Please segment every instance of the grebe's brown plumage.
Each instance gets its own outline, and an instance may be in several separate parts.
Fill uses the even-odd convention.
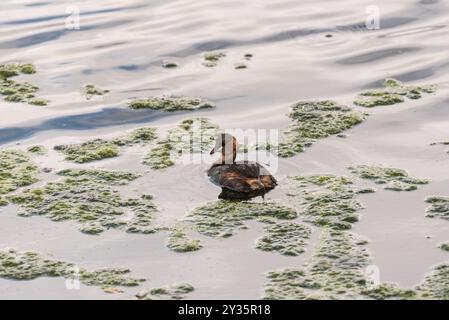
[[[244,199],[259,196],[263,196],[277,185],[277,181],[263,166],[256,162],[246,161],[235,162],[237,151],[237,143],[236,138],[228,134],[222,134],[218,136],[215,147],[211,151],[212,155],[221,148],[221,157],[218,161],[214,163],[208,171],[208,175],[212,182],[222,187],[222,193],[219,198],[238,199]]]

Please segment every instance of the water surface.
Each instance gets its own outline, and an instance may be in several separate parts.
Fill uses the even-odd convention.
[[[74,1],[2,0],[0,6],[0,63],[19,60],[36,63],[39,73],[18,78],[41,86],[41,96],[52,101],[46,108],[0,102],[0,142],[2,148],[44,144],[50,148],[48,156],[37,159],[40,164],[58,169],[73,166],[51,149],[56,144],[82,141],[97,136],[112,136],[137,127],[152,126],[165,130],[187,116],[206,116],[224,128],[283,128],[288,124],[287,113],[291,104],[303,99],[332,99],[349,104],[361,89],[378,87],[387,76],[412,83],[434,83],[440,85],[439,94],[399,105],[373,109],[367,122],[349,131],[346,139],[334,137],[318,142],[306,152],[293,158],[280,160],[276,174],[281,186],[268,195],[270,199],[282,198],[286,176],[313,173],[349,174],[345,168],[350,164],[375,163],[407,169],[413,176],[432,179],[433,183],[410,193],[379,192],[362,198],[366,208],[353,231],[369,238],[373,261],[381,270],[381,280],[397,282],[406,288],[418,284],[434,265],[447,260],[447,254],[437,248],[439,243],[448,240],[449,222],[425,218],[424,197],[433,194],[449,195],[449,158],[443,147],[429,147],[430,142],[449,140],[448,43],[448,2],[441,0],[380,0],[375,2],[380,11],[380,30],[371,30],[365,26],[366,8],[374,3],[369,0],[292,0],[270,1],[200,0],[148,1],[132,0]],[[72,223],[55,223],[41,217],[17,218],[16,208],[9,206],[0,215],[0,245],[26,250],[33,249],[90,267],[119,266],[129,267],[139,276],[149,277],[148,287],[177,282],[191,282],[196,289],[191,298],[258,298],[262,296],[266,272],[277,268],[302,265],[312,251],[316,235],[306,255],[294,258],[253,250],[253,243],[260,235],[260,225],[229,239],[203,239],[205,248],[199,252],[183,254],[172,253],[165,246],[165,235],[139,236],[110,231],[98,237],[89,237],[79,233]],[[85,166],[146,172],[131,188],[154,194],[162,222],[180,219],[191,209],[217,197],[220,189],[209,183],[204,173],[208,165],[180,165],[162,172],[150,171],[136,160],[144,156],[147,151],[131,147],[122,157]],[[80,291],[65,289],[63,280],[43,278],[32,282],[17,282],[0,279],[0,298],[111,298],[99,289],[83,287]],[[131,98],[170,94],[202,96],[218,103],[213,111],[174,114],[129,111],[126,105]],[[87,101],[80,94],[80,88],[88,82],[112,91],[107,96]],[[67,6],[77,5],[81,11],[80,30],[68,30],[65,26]],[[203,67],[203,53],[215,50],[226,52],[227,56],[214,68]],[[178,69],[163,69],[160,63],[166,59],[178,63]],[[132,298],[136,292],[128,290],[118,298]],[[248,69],[234,70],[234,64],[247,63]],[[251,61],[244,60],[244,54],[253,54]]]

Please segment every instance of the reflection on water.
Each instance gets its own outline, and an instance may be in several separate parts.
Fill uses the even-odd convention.
[[[260,197],[265,200],[265,196],[272,190],[260,190],[248,193],[237,192],[226,188],[221,188],[221,192],[218,196],[219,199],[232,200],[237,200],[244,201],[259,197]]]
[[[4,42],[0,42],[0,49],[21,48],[31,47],[36,45],[40,45],[44,43],[56,40],[60,38],[69,33],[73,32],[71,29],[64,29],[58,30],[39,33],[9,41]],[[110,22],[85,25],[81,29],[83,32],[93,30],[107,29],[110,28],[123,25],[132,22],[132,20],[119,20]]]
[[[238,96],[233,106],[241,112],[255,113],[274,104],[284,103],[286,107],[295,100],[352,93],[390,76],[396,75],[404,80],[418,80],[433,77],[435,82],[447,74],[448,65],[447,50],[447,2],[429,0],[395,2],[380,0],[374,4],[369,0],[339,0],[337,6],[323,0],[283,1],[253,0],[244,3],[234,0],[197,0],[152,1],[134,0],[83,1],[76,3],[65,1],[28,0],[24,1],[3,1],[0,37],[0,56],[2,61],[23,60],[34,62],[38,68],[43,91],[50,96],[56,114],[59,107],[77,109],[64,95],[78,90],[85,83],[97,83],[103,87],[111,87],[112,105],[129,98],[129,92],[136,92],[139,97],[172,93],[210,97]],[[217,68],[207,69],[202,66],[203,54],[209,51],[226,51],[227,55]],[[65,28],[68,5],[78,6],[81,14],[79,31]],[[370,30],[365,23],[368,16],[366,10],[370,5],[378,5],[380,14],[380,30]],[[174,58],[180,67],[168,70],[161,67],[161,60]],[[234,71],[232,66],[245,62],[248,67],[244,70]],[[242,57],[249,52],[255,57],[249,62]],[[144,88],[161,88],[145,92]],[[17,112],[10,108],[9,113]]]
[[[360,64],[367,63],[383,59],[416,51],[421,49],[418,47],[404,47],[400,48],[396,47],[397,48],[382,49],[362,54],[355,55],[353,56],[336,61],[336,63],[341,64]]]
[[[53,130],[86,130],[125,124],[133,124],[147,123],[159,118],[173,114],[149,110],[134,110],[119,108],[106,108],[98,112],[59,117],[48,120],[36,125],[25,127],[0,128],[0,144],[3,144],[28,137],[39,132]],[[176,114],[180,114],[178,111]]]

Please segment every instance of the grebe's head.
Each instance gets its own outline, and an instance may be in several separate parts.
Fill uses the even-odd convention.
[[[215,163],[222,164],[231,164],[235,163],[235,161],[237,154],[237,142],[236,138],[231,135],[226,133],[218,134],[215,144],[214,148],[210,152],[211,155],[221,150],[221,159]]]
[[[230,134],[226,133],[222,133],[217,136],[214,147],[210,152],[211,155],[218,151],[222,150],[223,153],[228,153],[228,149],[231,154],[233,151],[234,144],[236,144],[236,139]]]

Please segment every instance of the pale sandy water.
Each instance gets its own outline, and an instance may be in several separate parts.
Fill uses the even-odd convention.
[[[91,137],[116,135],[133,128],[149,125],[165,130],[187,116],[205,115],[224,128],[281,128],[288,124],[286,114],[291,103],[304,99],[329,98],[349,104],[360,90],[378,85],[388,76],[412,83],[435,83],[441,86],[437,94],[399,105],[368,110],[372,115],[362,124],[349,131],[346,139],[332,137],[318,142],[304,153],[293,158],[280,160],[276,174],[282,185],[267,197],[276,200],[283,195],[282,183],[287,175],[314,173],[348,174],[346,167],[351,164],[376,163],[407,169],[413,176],[432,179],[431,184],[409,194],[380,190],[376,194],[360,197],[366,207],[354,231],[368,238],[374,264],[380,268],[381,280],[398,282],[401,286],[414,287],[434,265],[447,260],[447,254],[436,247],[440,242],[449,240],[449,222],[424,218],[426,205],[423,200],[430,194],[449,195],[449,158],[444,147],[429,147],[431,142],[449,139],[448,43],[448,1],[375,1],[380,10],[380,30],[367,30],[364,25],[366,8],[373,1],[245,1],[96,1],[31,1],[2,1],[0,5],[0,63],[21,60],[35,63],[39,72],[25,80],[40,84],[43,96],[53,102],[46,108],[0,102],[0,140],[4,138],[2,147],[13,147],[20,141],[19,149],[32,144],[54,145],[62,142],[81,141]],[[180,254],[171,252],[165,247],[166,235],[162,233],[149,236],[132,235],[111,231],[96,237],[80,234],[73,223],[54,223],[44,218],[21,218],[16,216],[16,208],[10,206],[0,212],[0,246],[35,250],[88,267],[122,266],[132,268],[133,274],[149,278],[144,286],[149,287],[176,282],[191,282],[196,289],[191,298],[261,298],[265,281],[264,273],[277,268],[301,265],[312,251],[315,236],[306,255],[294,258],[254,250],[253,243],[260,235],[260,225],[250,224],[251,228],[229,239],[202,238],[205,247],[196,253]],[[130,186],[129,191],[145,191],[153,194],[161,212],[158,219],[166,223],[181,218],[193,207],[216,198],[218,191],[205,177],[206,165],[178,165],[163,172],[150,171],[136,161],[145,151],[131,147],[119,159],[103,161],[86,166],[135,170],[148,173]],[[163,94],[200,95],[216,102],[218,107],[214,110],[154,117],[132,119],[124,112],[107,118],[106,125],[92,129],[102,121],[85,115],[107,108],[123,108],[129,98]],[[0,280],[0,298],[132,298],[138,289],[128,289],[124,295],[113,296],[105,294],[98,288],[84,287],[80,290],[67,290],[62,279],[42,279],[26,282]],[[84,83],[93,83],[112,91],[108,96],[87,102],[78,92]],[[66,7],[77,4],[82,12],[80,30],[65,30]],[[202,53],[211,50],[222,50],[228,54],[215,69],[202,67]],[[51,150],[48,157],[37,158],[41,165],[56,168],[73,167]],[[175,60],[181,67],[169,70],[159,67],[163,59]],[[249,66],[247,70],[234,70],[233,65],[243,62]],[[68,115],[81,115],[81,122],[66,121]],[[255,55],[250,62],[242,58],[247,52]],[[55,179],[50,173],[43,179]]]

